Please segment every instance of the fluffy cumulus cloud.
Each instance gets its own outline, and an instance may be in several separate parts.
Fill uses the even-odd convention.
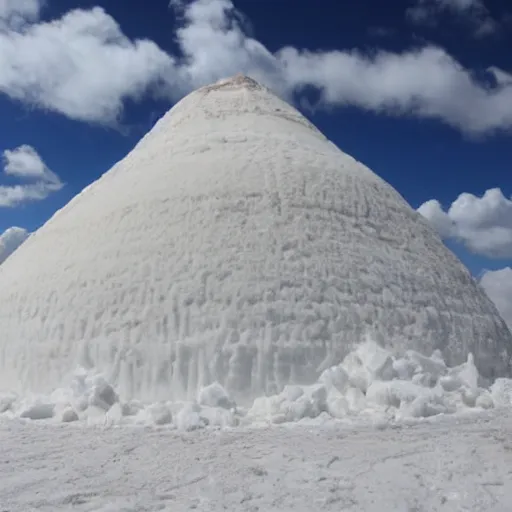
[[[44,199],[52,193],[61,189],[63,185],[58,176],[49,169],[34,148],[28,145],[24,145],[12,150],[6,150],[3,154],[4,176],[8,178],[22,180],[21,184],[0,185],[0,207],[13,207],[25,202]]]
[[[150,85],[155,85],[165,75],[173,59],[150,41],[143,40],[132,42],[124,35],[116,22],[99,7],[88,10],[73,10],[57,20],[35,23],[27,16],[25,24],[18,24],[18,28],[0,28],[0,91],[12,98],[28,104],[62,113],[71,118],[88,121],[114,121],[123,107],[123,99],[138,99]]]
[[[414,5],[407,10],[407,16],[410,21],[419,25],[433,25],[437,24],[439,17],[444,14],[449,14],[455,17],[469,26],[476,37],[484,37],[495,33],[499,30],[499,25],[492,17],[482,0],[415,0]]]
[[[167,97],[174,101],[196,87],[239,72],[249,74],[289,100],[304,87],[312,86],[320,90],[319,106],[326,109],[350,105],[382,113],[437,119],[463,131],[475,134],[512,129],[512,75],[503,69],[489,68],[482,81],[442,49],[428,45],[400,53],[376,51],[370,53],[354,50],[313,51],[287,46],[273,53],[251,35],[243,15],[236,10],[231,0],[173,0],[171,6],[178,13],[174,36],[179,48],[179,55],[169,55],[149,40],[128,40],[114,19],[101,9],[72,10],[61,18],[47,22],[34,21],[34,11],[25,10],[25,23],[0,29],[0,92],[24,103],[59,112],[71,118],[90,122],[115,123],[122,112],[124,99],[137,99],[149,93]]]
[[[29,233],[25,229],[17,227],[11,227],[4,232],[0,236],[0,265],[29,237]]]
[[[480,281],[481,285],[497,307],[502,317],[508,325],[512,333],[512,268],[508,267],[503,269],[495,271],[488,271],[484,273]]]
[[[467,248],[475,253],[494,258],[512,258],[512,198],[506,198],[500,189],[496,188],[486,191],[482,197],[467,193],[461,194],[446,211],[437,200],[431,200],[421,205],[418,210],[445,239],[452,238],[464,243]]]
[[[287,87],[284,74],[283,63],[262,44],[248,35],[244,30],[245,22],[243,16],[235,9],[231,0],[197,0],[190,2],[175,0],[170,4],[175,8],[182,25],[176,31],[176,39],[183,55],[175,70],[191,89],[240,72],[249,74],[284,94]]]

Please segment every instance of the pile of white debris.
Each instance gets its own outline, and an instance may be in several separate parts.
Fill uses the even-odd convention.
[[[485,381],[479,374],[470,353],[466,363],[451,368],[446,365],[440,352],[436,351],[429,357],[414,351],[407,351],[403,357],[397,357],[371,340],[367,340],[346,356],[342,363],[323,371],[316,384],[306,386],[289,385],[278,395],[258,397],[249,408],[238,407],[220,384],[214,383],[202,388],[193,402],[163,402],[148,404],[135,400],[123,401],[104,376],[81,369],[75,373],[70,387],[56,390],[49,396],[20,397],[13,394],[0,394],[0,417],[57,422],[84,422],[89,425],[148,425],[165,426],[187,431],[210,427],[222,428],[303,422],[324,423],[331,421],[388,423],[417,421],[428,417],[479,412],[497,407],[512,406],[512,380],[501,378],[492,383]]]

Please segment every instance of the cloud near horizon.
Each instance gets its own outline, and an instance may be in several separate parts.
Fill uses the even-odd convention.
[[[63,186],[63,184],[57,175],[48,168],[40,156],[34,148],[28,145],[23,145],[12,150],[5,150],[3,154],[4,176],[31,182],[14,185],[0,185],[0,207],[15,207],[22,203],[30,201],[42,200],[46,198],[53,192],[60,190]]]
[[[321,92],[317,107],[327,109],[350,106],[390,115],[436,119],[470,135],[512,129],[512,73],[495,67],[488,68],[485,83],[476,79],[472,71],[465,68],[443,49],[433,45],[427,45],[399,53],[378,50],[370,54],[355,49],[322,51],[285,47],[273,53],[250,35],[243,17],[235,8],[231,0],[173,0],[171,6],[178,14],[178,25],[174,27],[174,35],[180,51],[179,55],[169,55],[150,40],[131,40],[125,36],[116,21],[100,7],[72,10],[59,19],[41,22],[37,17],[43,4],[35,0],[25,0],[14,10],[0,14],[0,71],[0,92],[25,104],[53,111],[79,121],[114,125],[121,119],[125,99],[139,100],[148,94],[176,101],[195,88],[239,72],[249,74],[289,100],[304,87],[313,86]],[[14,11],[18,21],[13,24]],[[19,4],[9,0],[11,6]]]
[[[20,246],[27,240],[30,235],[25,229],[17,227],[11,227],[4,232],[0,236],[0,265]]]
[[[480,283],[488,295],[495,304],[498,310],[512,332],[512,268],[508,267],[495,271],[486,271],[481,278]]]
[[[471,252],[492,258],[512,258],[512,198],[506,198],[499,188],[488,189],[481,198],[469,193],[461,193],[445,212],[438,200],[430,200],[419,206],[418,211],[437,231],[443,239],[453,239],[463,243]]]

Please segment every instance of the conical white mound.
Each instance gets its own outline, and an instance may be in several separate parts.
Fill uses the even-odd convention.
[[[0,389],[47,391],[60,384],[65,375],[79,364],[105,371],[124,396],[153,399],[192,397],[200,386],[218,380],[235,398],[279,390],[289,382],[310,383],[323,369],[336,363],[368,333],[397,352],[412,348],[428,354],[439,347],[450,364],[461,363],[471,351],[481,373],[488,377],[509,374],[512,337],[492,304],[466,270],[432,230],[392,187],[331,143],[298,112],[252,80],[241,76],[198,90],[178,103],[127,157],[63,208],[0,267]]]

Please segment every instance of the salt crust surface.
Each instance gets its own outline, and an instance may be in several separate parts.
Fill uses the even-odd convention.
[[[449,366],[461,365],[471,352],[480,373],[486,377],[510,376],[511,335],[490,300],[429,226],[386,182],[332,144],[296,110],[250,80],[242,77],[199,89],[177,104],[126,157],[64,207],[0,266],[0,390],[51,393],[77,365],[106,374],[120,396],[149,402],[194,400],[200,390],[217,382],[233,400],[247,407],[257,396],[279,394],[289,385],[314,384],[325,369],[338,364],[368,334],[400,356],[412,349],[428,355],[438,348]],[[395,395],[403,392],[381,386],[371,396]],[[347,400],[350,408],[362,398],[355,390]],[[290,402],[304,405],[305,397]]]
[[[430,419],[412,426],[396,425],[386,428],[334,425],[309,426],[296,424],[262,429],[208,430],[189,432],[170,431],[164,428],[77,428],[78,424],[52,426],[16,421],[0,422],[0,501],[4,510],[11,512],[195,512],[314,512],[319,511],[384,512],[509,512],[512,501],[512,442],[512,412],[511,408],[491,411],[467,418],[447,416],[440,420]]]

